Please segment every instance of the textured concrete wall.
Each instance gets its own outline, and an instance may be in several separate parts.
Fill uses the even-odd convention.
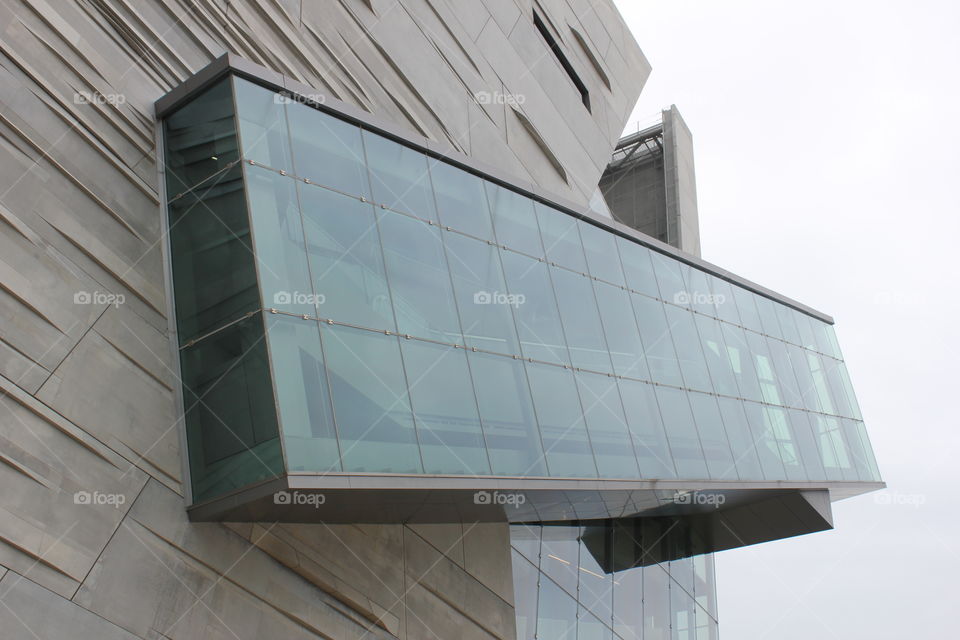
[[[531,25],[532,2],[525,0],[325,0],[319,1],[125,0],[0,0],[0,447],[0,636],[10,638],[472,638],[514,636],[508,533],[504,525],[368,526],[190,524],[186,519],[181,491],[181,456],[167,330],[152,102],[222,53],[229,50],[584,203],[592,190],[650,68],[609,0],[544,0],[540,5],[591,93],[591,114]],[[523,97],[520,105],[499,100],[505,93]]]
[[[668,234],[671,244],[684,251],[699,256],[701,251],[692,135],[676,106],[662,112],[664,128],[664,173],[666,188],[666,202],[668,214]]]

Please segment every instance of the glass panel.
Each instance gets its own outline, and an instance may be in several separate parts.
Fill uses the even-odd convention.
[[[546,468],[526,375],[521,361],[480,352],[468,352],[468,358],[474,382],[484,432],[494,475],[521,476],[547,476]]]
[[[685,306],[686,286],[683,279],[679,262],[675,259],[655,251],[651,255],[660,293],[663,300]]]
[[[450,343],[463,344],[450,277],[439,228],[407,216],[383,210],[379,216],[379,224],[390,287],[399,332]]]
[[[291,101],[286,103],[295,174],[314,182],[353,195],[371,198],[360,128],[299,102]]]
[[[736,303],[737,309],[739,315],[743,326],[755,332],[762,333],[763,329],[758,310],[755,301],[755,295],[748,291],[738,286],[733,286],[734,299]]]
[[[779,339],[783,338],[777,317],[775,303],[765,297],[758,295],[753,295],[760,316],[763,332],[769,336]]]
[[[845,440],[859,478],[863,481],[879,481],[880,477],[874,456],[862,422],[842,418],[841,423]]]
[[[490,468],[465,352],[459,349],[415,340],[400,340],[400,346],[409,383],[409,390],[424,468],[427,474],[447,474],[490,475]]]
[[[318,310],[321,316],[342,322],[377,329],[392,330],[396,329],[373,206],[317,186],[300,185],[299,190],[303,215],[310,269],[318,302],[322,302]]]
[[[765,479],[751,431],[747,420],[742,401],[730,398],[719,397],[718,401],[719,407],[738,473],[739,479],[745,481],[759,481]]]
[[[770,480],[785,479],[786,476],[772,424],[763,405],[751,402],[745,402],[744,407],[752,433],[765,479]]]
[[[236,76],[234,82],[239,128],[243,157],[274,168],[290,171],[292,167],[286,112],[283,105],[288,99],[282,95]]]
[[[620,286],[626,285],[617,248],[616,235],[584,221],[579,221],[580,231],[587,260],[590,275]]]
[[[492,224],[483,182],[480,178],[443,162],[430,163],[430,168],[440,220],[442,224],[485,240],[493,239]]]
[[[516,308],[525,303],[524,297],[508,295],[498,248],[494,245],[456,233],[444,231],[442,235],[445,244],[466,345],[512,355],[521,353],[512,309]]]
[[[254,244],[257,258],[263,308],[274,308],[299,315],[318,316],[316,303],[320,300],[314,294],[311,282],[295,180],[270,170],[248,165],[245,169],[254,235]]]
[[[865,426],[862,421],[857,420],[853,422],[860,437],[860,441],[863,448],[867,464],[870,471],[869,480],[877,482],[881,482],[881,476]]]
[[[827,480],[817,442],[807,413],[799,410],[794,409],[789,411],[789,416],[792,430],[799,448],[803,464],[807,477],[811,481],[823,481]]]
[[[601,372],[612,372],[612,365],[604,337],[596,302],[590,280],[585,276],[551,266],[550,271],[568,345],[573,366]]]
[[[536,636],[537,609],[539,573],[536,568],[514,549],[512,555],[513,582],[514,586],[517,640],[534,640]]]
[[[764,399],[751,352],[743,329],[726,323],[720,323],[726,348],[727,359],[732,370],[741,396],[756,401],[760,401]]]
[[[523,354],[527,358],[570,365],[570,361],[556,300],[546,264],[510,251],[500,251],[509,293],[525,301],[515,309],[515,316]]]
[[[577,220],[572,216],[542,204],[534,202],[543,244],[546,252],[546,257],[550,261],[579,272],[586,273],[587,268]]]
[[[791,365],[796,376],[800,393],[801,404],[796,406],[813,411],[822,411],[816,387],[807,357],[805,351],[801,348],[788,343],[787,348],[789,355]]]
[[[537,638],[554,638],[559,640],[572,637],[575,633],[577,621],[577,602],[549,579],[542,579],[539,594]]]
[[[802,343],[795,319],[795,312],[789,307],[782,304],[774,303],[777,315],[784,339],[793,344],[798,345]]]
[[[434,200],[427,157],[420,152],[368,131],[364,130],[362,134],[370,175],[373,199],[379,204],[436,222],[438,220]]]
[[[811,323],[817,343],[820,352],[838,359],[842,358],[836,339],[833,327],[830,325],[818,320],[811,319]]]
[[[656,393],[671,450],[679,477],[686,479],[708,479],[709,475],[689,402],[687,393],[668,387],[656,387]]]
[[[739,396],[740,394],[730,357],[721,332],[721,323],[715,319],[700,315],[694,315],[695,320],[709,372],[715,391],[720,394],[735,396]]]
[[[643,568],[643,586],[644,596],[643,609],[644,623],[642,636],[644,640],[669,640],[671,619],[670,606],[670,579],[665,569],[659,563]]]
[[[730,283],[715,276],[710,275],[708,276],[713,296],[713,301],[716,311],[715,315],[722,320],[735,324],[740,325],[741,321],[734,296],[733,287]]]
[[[801,346],[807,349],[814,350],[818,349],[817,343],[812,326],[813,319],[809,316],[798,311],[792,310],[801,339]]]
[[[837,412],[830,393],[829,386],[824,368],[823,360],[819,354],[811,351],[803,350],[802,353],[806,358],[815,393],[822,411],[829,414],[836,414]]]
[[[608,626],[604,624],[585,607],[580,606],[577,627],[577,640],[613,640],[613,632]]]
[[[288,469],[292,471],[337,472],[341,470],[338,442],[334,424],[318,325],[315,320],[304,320],[283,315],[267,314],[266,318],[270,354]]]
[[[542,527],[541,571],[552,579],[572,596],[577,593],[580,544],[577,539],[580,528],[568,526],[548,526]]]
[[[676,473],[659,408],[652,385],[622,378],[618,383],[620,387],[627,422],[631,432],[640,468],[640,477],[646,479],[676,478]]]
[[[543,257],[544,253],[532,200],[512,191],[489,182],[485,184],[496,236],[499,243],[513,249],[538,258]]]
[[[675,584],[671,584],[670,591],[670,601],[672,620],[671,638],[675,640],[693,640],[695,631],[695,605],[691,593]],[[671,576],[674,572],[674,565],[679,564],[671,561]]]
[[[515,549],[538,568],[540,561],[540,546],[541,534],[543,527],[539,525],[521,524],[510,524],[510,536],[511,546]]]
[[[616,380],[610,377],[582,372],[578,372],[576,376],[585,418],[600,477],[615,478],[635,478],[640,476],[629,432],[627,428]]]
[[[777,382],[782,395],[782,404],[793,407],[800,407],[804,406],[797,380],[789,358],[786,344],[782,341],[768,338],[767,343],[771,355]]]
[[[713,300],[713,295],[710,288],[706,273],[696,268],[681,263],[681,269],[687,286],[685,303],[689,305],[692,309],[700,313],[710,316],[716,316],[716,311]]]
[[[664,306],[683,376],[685,386],[696,390],[709,391],[713,390],[704,355],[701,349],[699,337],[692,312],[670,305]]]
[[[613,619],[614,631],[625,640],[641,640],[643,629],[643,569],[638,567],[615,573],[613,577],[614,584]]]
[[[810,417],[811,425],[816,436],[827,480],[846,481],[856,481],[858,477],[848,453],[841,429],[841,425],[838,419],[813,413]]]
[[[194,191],[169,203],[171,256],[178,331],[181,345],[261,307],[257,288],[255,264],[241,170],[238,166],[217,176]]]
[[[659,297],[660,295],[651,259],[651,251],[646,247],[617,235],[617,241],[623,268],[626,277],[627,287],[650,296]]]
[[[795,481],[804,481],[808,479],[804,470],[800,452],[793,435],[786,410],[776,407],[765,407],[765,412],[770,425],[772,433],[776,441],[787,479]]]
[[[596,281],[593,284],[601,318],[604,333],[609,349],[614,371],[617,375],[650,380],[650,375],[647,365],[643,347],[628,292],[624,289]]]
[[[233,325],[180,352],[184,387],[185,419],[194,496],[194,502],[201,502],[254,482],[280,475],[284,470],[278,434],[277,421],[261,315],[257,314]]]
[[[694,392],[690,394],[690,401],[711,479],[734,480],[738,479],[735,461],[731,451],[717,402],[715,397]]]
[[[397,338],[373,332],[338,326],[320,325],[336,421],[340,439],[344,470],[356,472],[423,473]]]
[[[224,79],[164,119],[165,159],[165,171],[167,182],[167,197],[172,198],[203,181],[238,159],[238,147],[234,114],[234,105],[230,79]]]
[[[584,526],[581,531],[579,561],[579,584],[578,599],[580,603],[605,625],[610,625],[612,621],[613,587],[613,575],[605,572],[603,567],[597,558],[604,560],[607,556],[612,545],[612,537],[613,529],[607,524]],[[598,632],[594,626],[590,631]]]
[[[763,401],[773,404],[782,404],[779,387],[767,343],[767,339],[760,335],[751,331],[745,332],[749,349],[753,356]]]
[[[631,298],[636,318],[641,334],[652,378],[656,382],[678,386],[682,386],[683,382],[678,361],[664,311],[664,304],[642,295],[631,293]]]
[[[550,475],[556,477],[597,477],[597,471],[589,438],[583,418],[583,412],[573,374],[569,369],[535,363],[527,363],[526,367]]]

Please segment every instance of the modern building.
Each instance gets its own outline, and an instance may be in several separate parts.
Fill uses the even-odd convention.
[[[4,410],[0,447],[0,626],[4,638],[381,638],[698,639],[718,637],[713,553],[832,527],[830,502],[883,487],[829,316],[700,259],[691,137],[674,107],[655,130],[618,139],[650,68],[611,2],[403,0],[146,3],[40,3],[1,2],[3,75],[0,85],[0,214],[6,224],[0,236],[0,380]]]

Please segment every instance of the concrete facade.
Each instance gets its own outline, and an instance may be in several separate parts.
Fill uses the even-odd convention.
[[[336,96],[384,119],[582,203],[587,202],[650,68],[611,2],[403,0],[224,2],[220,0],[123,2],[0,1],[0,138],[0,383],[3,412],[0,430],[0,634],[5,638],[513,638],[515,631],[509,541],[507,524],[393,525],[189,524],[182,499],[180,430],[174,403],[175,378],[168,346],[153,102],[224,52],[232,52]],[[533,25],[535,7],[577,69],[591,96],[589,112]]]

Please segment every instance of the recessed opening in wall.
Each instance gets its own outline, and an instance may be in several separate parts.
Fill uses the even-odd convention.
[[[577,74],[572,65],[559,46],[556,40],[540,16],[534,11],[533,16],[534,24],[542,36],[562,67],[581,95],[582,102],[589,112],[590,108],[591,110],[589,92],[586,86]]]

